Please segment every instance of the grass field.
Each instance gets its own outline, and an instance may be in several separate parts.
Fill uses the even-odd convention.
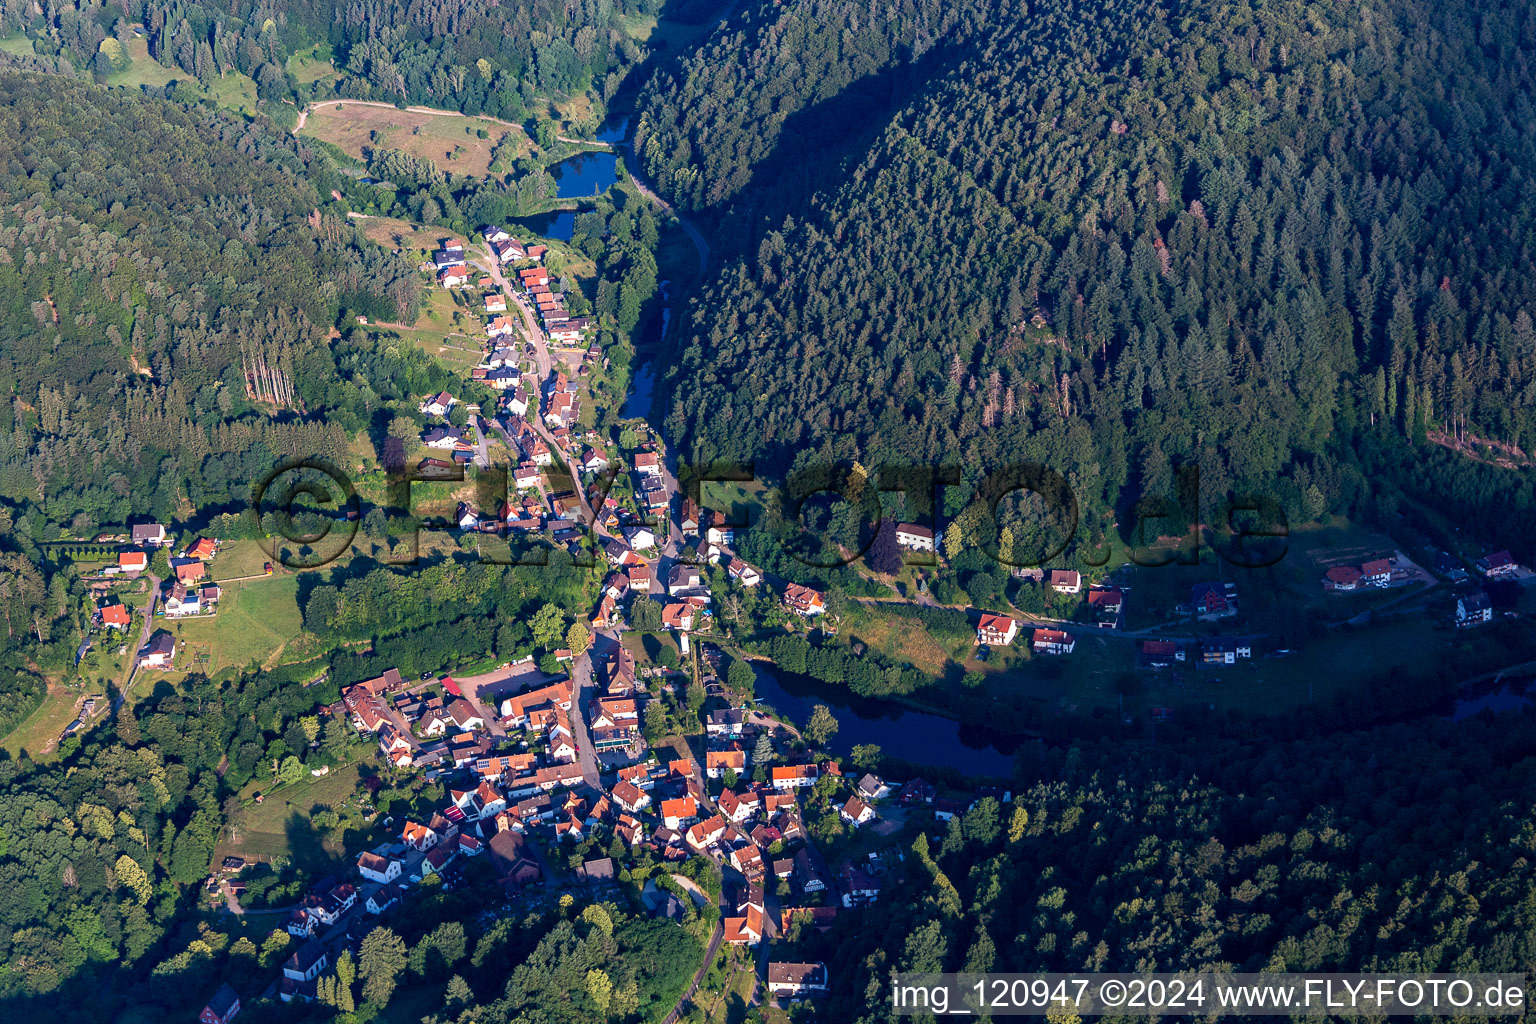
[[[402,219],[379,216],[370,216],[363,221],[364,234],[370,240],[388,249],[399,249],[419,259],[424,259],[449,233],[443,228],[418,224]]]
[[[480,361],[483,354],[483,316],[479,303],[480,292],[476,289],[451,290],[432,288],[427,291],[421,312],[412,326],[369,325],[363,329],[381,335],[392,335],[427,352],[455,371],[465,374]]]
[[[299,85],[325,80],[334,80],[340,78],[341,74],[330,62],[333,56],[330,47],[325,44],[316,44],[308,49],[290,55],[286,63],[286,70]]]
[[[215,852],[215,860],[230,855],[244,856],[247,860],[269,861],[292,853],[290,823],[295,815],[305,823],[319,806],[337,807],[353,793],[359,777],[358,765],[353,764],[318,778],[306,775],[300,782],[270,791],[271,783],[265,780],[252,780],[239,795],[246,804],[239,827],[222,835]],[[323,845],[326,852],[338,857],[345,853],[338,844],[328,842]],[[262,804],[252,802],[256,792],[265,792],[266,796]]]
[[[483,118],[430,114],[337,101],[313,108],[301,133],[332,143],[354,157],[363,158],[364,149],[392,149],[434,161],[441,170],[472,176],[487,176],[494,154],[507,135],[515,133],[512,152],[502,151],[501,158],[521,156],[529,150],[523,131]],[[482,129],[488,137],[483,139],[476,134]]]
[[[160,620],[160,625],[188,644],[186,650],[177,654],[177,671],[147,678],[176,678],[196,670],[211,675],[229,668],[240,668],[252,663],[265,664],[288,642],[302,631],[302,618],[297,603],[298,577],[292,573],[232,584],[224,588],[218,613],[214,616],[190,618],[185,620]]]
[[[928,675],[939,677],[946,675],[950,664],[967,659],[974,649],[969,635],[963,641],[947,642],[935,636],[917,619],[883,610],[878,606],[851,603],[841,626],[841,632],[859,640],[897,660],[909,663]]]
[[[127,70],[112,74],[106,79],[109,85],[133,88],[145,87],[158,90],[173,82],[185,82],[222,106],[252,114],[256,110],[257,96],[254,81],[247,76],[234,72],[227,72],[206,89],[202,88],[193,77],[178,69],[161,65],[148,54],[147,38],[128,33],[120,39],[131,62]]]
[[[31,40],[22,34],[18,33],[0,38],[0,51],[15,56],[31,56],[35,52]]]
[[[14,758],[24,750],[33,758],[37,759],[54,750],[55,744],[63,730],[76,716],[82,694],[74,689],[56,688],[51,686],[41,705],[0,742],[0,746]]]

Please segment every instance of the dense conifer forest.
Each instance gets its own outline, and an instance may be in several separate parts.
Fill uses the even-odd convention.
[[[0,5],[0,37],[19,31],[34,44],[26,63],[105,77],[129,66],[123,39],[135,29],[143,35],[150,58],[207,88],[228,71],[252,78],[260,100],[300,102],[332,95],[397,103],[424,104],[520,120],[538,108],[537,97],[564,99],[589,93],[603,103],[617,92],[625,73],[645,58],[646,49],[623,31],[621,19],[654,16],[661,6],[653,0],[556,4],[540,0],[503,4],[474,0],[464,4],[357,2],[234,3],[138,2],[120,4],[84,0],[43,6],[20,3]],[[329,48],[338,75],[298,80],[289,68],[288,57],[317,46]],[[680,11],[682,17],[700,21],[706,10]]]
[[[809,457],[986,465],[1031,459],[1057,467],[1101,528],[1136,495],[1171,493],[1171,466],[1198,463],[1205,494],[1256,490],[1279,498],[1294,523],[1333,513],[1390,517],[1402,491],[1463,512],[1516,517],[1507,543],[1530,551],[1532,478],[1491,464],[1527,466],[1536,441],[1536,335],[1531,310],[1529,77],[1521,73],[1536,24],[1518,4],[1257,5],[1217,2],[1179,6],[1074,3],[990,6],[961,20],[898,7],[868,20],[835,3],[766,6],[747,31],[721,37],[648,91],[636,140],[646,170],[674,200],[732,227],[741,258],[724,266],[695,303],[671,374],[669,427],[695,457],[758,458],[769,469]],[[813,125],[828,146],[809,150],[796,125]],[[888,117],[885,99],[898,84],[913,86]],[[766,212],[751,188],[760,180],[777,204]]]

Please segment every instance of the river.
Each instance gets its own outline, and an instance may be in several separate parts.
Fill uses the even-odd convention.
[[[876,744],[887,754],[910,762],[953,768],[971,775],[1012,777],[1015,751],[1027,739],[990,734],[941,716],[915,711],[893,702],[862,698],[807,677],[785,673],[765,662],[754,662],[756,695],[786,719],[803,728],[816,704],[826,704],[840,725],[828,744],[833,753],[847,755],[856,744]]]

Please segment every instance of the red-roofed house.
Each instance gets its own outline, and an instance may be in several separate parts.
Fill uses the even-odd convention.
[[[989,613],[983,613],[978,621],[977,632],[978,643],[994,646],[1009,646],[1018,634],[1019,626],[1017,621],[1007,616]]]
[[[1035,629],[1033,635],[1032,647],[1036,653],[1053,654],[1071,654],[1075,646],[1075,640],[1071,635],[1063,631],[1048,629]]]

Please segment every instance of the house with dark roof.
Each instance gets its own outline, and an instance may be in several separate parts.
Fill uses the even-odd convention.
[[[199,1014],[199,1024],[229,1024],[239,1013],[241,1008],[238,995],[227,982],[221,985]]]
[[[792,996],[826,992],[828,988],[828,976],[825,963],[786,963],[770,962],[768,966],[768,990],[775,996],[785,995]]]

